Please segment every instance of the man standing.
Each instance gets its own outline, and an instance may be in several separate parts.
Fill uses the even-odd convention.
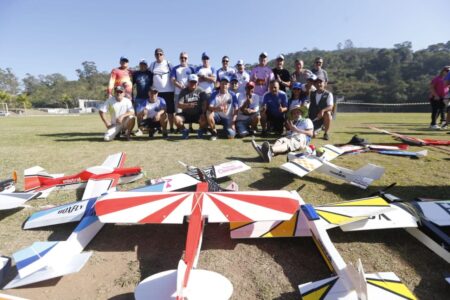
[[[198,77],[195,73],[188,76],[188,82],[187,87],[180,91],[178,106],[182,111],[181,113],[177,113],[175,120],[175,124],[182,133],[183,139],[189,139],[189,130],[184,127],[184,123],[198,123],[200,128],[198,131],[198,137],[202,138],[207,126],[206,116],[205,115],[208,98],[207,94],[198,86]]]
[[[235,94],[229,91],[229,83],[230,79],[224,75],[220,82],[219,90],[215,91],[211,96],[209,100],[209,104],[207,116],[207,120],[209,125],[211,129],[211,140],[217,140],[217,131],[214,125],[219,124],[223,125],[224,130],[226,130],[227,136],[230,139],[234,138],[236,132],[232,129],[232,125],[233,115],[237,112],[238,106],[237,98]]]
[[[250,78],[251,81],[255,82],[255,93],[262,97],[268,90],[269,82],[274,79],[274,75],[271,69],[267,65],[267,58],[268,56],[266,52],[262,52],[259,57],[259,65],[257,66],[251,71]]]
[[[152,62],[150,66],[150,70],[153,75],[153,83],[152,87],[158,91],[160,96],[165,100],[167,108],[168,117],[169,119],[170,131],[173,132],[173,120],[175,111],[174,94],[174,87],[170,75],[172,68],[171,64],[165,59],[163,50],[161,48],[157,48],[154,53],[155,55],[156,61]]]
[[[306,108],[300,105],[296,105],[290,109],[290,113],[293,119],[287,122],[288,129],[287,136],[279,139],[271,146],[268,141],[265,142],[261,145],[257,145],[253,139],[252,141],[252,145],[258,154],[262,157],[265,162],[270,162],[274,155],[286,153],[292,151],[304,150],[308,145],[313,134],[313,125],[310,119],[302,117],[302,111]]]
[[[274,75],[275,80],[279,81],[280,89],[281,91],[286,92],[286,88],[290,87],[290,82],[291,84],[290,78],[290,74],[288,70],[284,69],[284,57],[281,53],[276,59],[276,68],[273,68],[272,71]]]
[[[129,61],[127,57],[123,56],[120,59],[120,67],[116,68],[111,71],[110,78],[107,90],[108,98],[112,97],[112,92],[116,86],[121,86],[125,88],[126,97],[132,100],[132,83],[131,78],[132,74],[131,70],[128,69],[128,65]]]
[[[229,62],[230,60],[228,56],[223,56],[222,61],[222,67],[217,70],[216,75],[216,87],[219,87],[221,79],[224,76],[231,78],[236,72],[235,68],[229,67]]]
[[[115,93],[115,96],[110,98],[100,107],[99,112],[100,117],[107,129],[104,135],[104,141],[111,141],[119,134],[123,131],[125,132],[125,138],[130,141],[130,134],[135,124],[134,110],[130,99],[124,97],[124,90],[125,90],[122,86],[118,86],[114,89]],[[106,120],[105,115],[108,111],[110,112],[111,120],[109,121]]]
[[[150,88],[148,95],[147,102],[143,110],[138,114],[138,118],[142,120],[138,125],[148,127],[149,131],[149,138],[153,137],[156,128],[161,128],[163,133],[163,137],[166,138],[167,136],[167,123],[166,102],[162,97],[158,97],[158,89]]]
[[[268,126],[273,128],[277,134],[282,134],[284,125],[285,119],[284,115],[287,110],[288,100],[285,92],[279,90],[279,82],[273,79],[270,83],[270,92],[266,93],[263,97],[263,108],[261,116],[262,133],[263,137],[267,135]]]
[[[210,59],[206,52],[203,52],[201,57],[202,61],[202,66],[198,67],[196,71],[199,81],[198,81],[200,89],[201,87],[208,96],[210,96],[214,89],[214,85],[216,80],[215,73],[215,71],[213,67],[211,67],[209,61]]]
[[[240,137],[244,137],[248,135],[253,135],[257,128],[258,123],[260,119],[259,108],[259,96],[254,93],[255,84],[252,82],[248,82],[246,86],[246,91],[243,93],[238,93],[237,97],[239,105],[239,108],[236,119],[236,130]]]
[[[239,59],[236,64],[236,71],[235,75],[238,81],[238,89],[239,93],[245,93],[247,83],[250,82],[250,77],[249,73],[245,70],[245,65],[243,60],[241,59]]]
[[[305,84],[312,73],[310,70],[302,68],[304,67],[304,63],[303,60],[297,59],[295,61],[295,70],[291,75],[291,84],[296,83],[294,82],[299,82],[303,84]]]
[[[328,132],[330,128],[332,119],[332,112],[334,103],[333,98],[333,94],[325,89],[325,78],[322,76],[317,76],[315,83],[316,91],[310,93],[310,97],[309,118],[313,121],[314,127],[314,136],[316,136],[321,129],[324,128],[324,140],[328,140],[329,136]]]
[[[315,62],[315,64],[311,71],[314,74],[317,76],[322,76],[320,77],[324,78],[324,85],[326,86],[329,80],[328,77],[327,71],[323,69],[323,58],[321,57],[316,57]]]
[[[144,109],[146,105],[149,92],[151,85],[152,87],[152,82],[153,78],[152,74],[148,69],[148,65],[146,60],[142,59],[139,64],[139,70],[132,73],[132,83],[134,88],[135,86],[136,93],[134,97],[134,104],[137,116],[138,116],[138,124],[141,120],[139,117],[140,114]]]
[[[171,78],[172,81],[175,87],[175,106],[177,105],[180,92],[185,88],[187,87],[188,83],[188,78],[190,74],[194,74],[195,72],[194,68],[190,65],[188,63],[188,56],[187,52],[181,52],[180,55],[179,60],[180,58],[180,64],[176,66],[172,69]]]

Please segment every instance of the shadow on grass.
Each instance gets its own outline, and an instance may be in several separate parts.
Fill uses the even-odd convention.
[[[107,299],[109,300],[134,300],[135,298],[133,293],[124,293],[126,294],[122,294],[114,296],[110,298]]]
[[[25,207],[19,207],[15,208],[6,210],[0,210],[0,221],[10,216],[23,209]]]

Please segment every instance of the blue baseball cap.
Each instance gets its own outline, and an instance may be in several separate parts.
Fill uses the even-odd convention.
[[[232,75],[230,78],[230,82],[233,81],[238,81],[238,79],[236,75]]]
[[[139,63],[139,64],[143,64],[148,65],[147,61],[145,59],[141,59]]]
[[[298,90],[302,89],[303,85],[302,83],[298,82],[294,82],[292,89],[300,89]]]
[[[230,82],[230,78],[228,76],[224,76],[223,77],[222,76],[220,80],[221,82],[224,81]]]
[[[210,58],[205,51],[204,53],[203,51],[201,59],[204,60],[209,60]]]
[[[129,62],[129,59],[125,56],[121,56],[120,59],[120,61],[124,61]]]

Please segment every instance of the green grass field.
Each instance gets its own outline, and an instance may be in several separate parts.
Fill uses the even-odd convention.
[[[332,161],[340,166],[356,169],[369,162],[385,167],[385,175],[367,190],[362,190],[316,172],[305,178],[296,178],[279,168],[286,158],[279,155],[269,163],[262,163],[251,146],[249,138],[232,140],[222,139],[214,141],[196,139],[194,133],[189,140],[182,140],[180,135],[173,135],[166,141],[157,136],[152,140],[142,137],[129,141],[102,142],[104,127],[97,115],[83,116],[48,116],[0,118],[0,179],[8,178],[14,169],[20,174],[27,168],[38,165],[53,173],[70,174],[101,163],[107,155],[121,151],[127,152],[127,166],[142,166],[148,179],[183,172],[183,167],[176,161],[182,161],[191,165],[205,166],[237,158],[253,167],[250,171],[232,176],[242,190],[286,189],[295,190],[304,185],[300,192],[305,201],[315,204],[327,203],[364,197],[392,183],[398,183],[390,192],[404,199],[419,197],[450,199],[449,152],[428,147],[428,156],[419,160],[368,153],[340,157]],[[89,262],[79,273],[26,288],[7,291],[12,294],[35,299],[132,299],[132,291],[139,281],[156,272],[175,268],[184,248],[186,226],[162,225],[124,226],[107,225],[87,248],[95,252]],[[226,224],[207,225],[199,264],[202,268],[219,272],[231,280],[235,290],[233,299],[299,299],[297,284],[324,278],[330,275],[310,239],[297,239],[230,241]],[[441,275],[450,271],[449,265],[403,231],[397,230],[357,233],[343,233],[338,230],[331,230],[331,238],[347,262],[361,258],[367,272],[382,271],[393,271],[422,299],[448,299],[450,289]],[[446,131],[428,131],[429,114],[351,114],[341,113],[333,126],[330,144],[345,143],[355,134],[377,143],[394,143],[392,137],[367,129],[368,124],[411,136],[450,139]],[[21,231],[21,223],[32,213],[49,204],[57,205],[75,200],[75,192],[54,192],[48,199],[28,202],[31,207],[17,211],[0,211],[0,254],[8,255],[39,240],[65,240],[73,229],[73,225],[55,226],[43,230]],[[315,146],[326,144],[323,139],[313,139]],[[135,184],[121,187],[127,189],[144,183],[144,179]],[[418,147],[409,147],[413,151],[423,150]],[[22,190],[22,177],[18,188]],[[258,142],[263,140],[257,135]]]

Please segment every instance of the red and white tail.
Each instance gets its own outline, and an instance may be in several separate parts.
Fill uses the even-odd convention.
[[[24,191],[28,192],[26,191],[34,190],[42,186],[44,181],[50,178],[55,178],[63,176],[63,174],[48,174],[46,170],[39,166],[35,166],[33,167],[25,170],[24,173]]]

